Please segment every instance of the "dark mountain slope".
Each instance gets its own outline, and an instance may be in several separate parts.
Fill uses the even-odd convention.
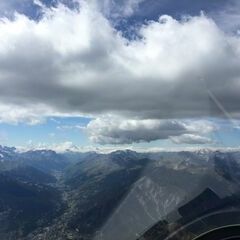
[[[39,226],[43,226],[50,223],[54,216],[56,216],[60,210],[61,204],[61,198],[59,193],[55,189],[42,185],[35,184],[31,183],[24,183],[3,174],[0,174],[0,239],[17,239],[29,233]]]
[[[32,183],[37,184],[45,184],[56,183],[56,178],[53,176],[49,174],[43,172],[35,168],[28,166],[19,166],[7,171],[4,171],[3,173],[4,175],[10,177],[11,177],[19,181],[24,182]]]

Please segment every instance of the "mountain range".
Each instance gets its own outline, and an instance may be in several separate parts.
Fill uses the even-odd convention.
[[[194,199],[203,199],[210,203],[212,198],[217,205],[216,199],[223,199],[230,198],[238,193],[240,177],[240,151],[219,151],[203,150],[199,151],[159,152],[140,153],[128,150],[111,152],[107,154],[92,152],[85,153],[68,151],[60,153],[50,150],[19,151],[15,148],[0,146],[0,239],[12,240],[21,239],[19,240],[56,239],[60,240],[71,239],[87,240],[94,239],[112,240],[159,239],[167,230],[161,226],[167,222],[175,222],[182,218],[184,212],[193,212],[193,216],[209,209],[210,205],[204,211],[204,207],[197,208],[199,201]],[[158,237],[154,236],[157,231]]]

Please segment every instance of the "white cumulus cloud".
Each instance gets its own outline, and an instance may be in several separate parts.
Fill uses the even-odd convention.
[[[79,10],[71,10],[61,5],[57,8],[46,10],[42,19],[36,22],[22,15],[16,15],[15,20],[1,19],[0,24],[0,104],[11,109],[21,107],[27,109],[34,105],[37,113],[39,106],[45,105],[54,112],[62,114],[83,114],[96,115],[100,113],[116,113],[126,116],[130,115],[150,119],[208,116],[222,114],[211,100],[207,90],[211,91],[230,113],[235,116],[239,113],[240,62],[240,42],[239,37],[229,36],[222,32],[213,21],[205,16],[193,17],[186,20],[178,21],[168,16],[163,16],[156,22],[152,21],[142,26],[139,31],[140,39],[130,41],[123,37],[100,12],[84,3]]]
[[[183,134],[183,135],[175,137],[171,137],[171,139],[174,143],[179,144],[205,144],[212,143],[214,142],[210,139],[212,138],[197,135],[191,134]]]
[[[202,14],[198,16],[185,18],[177,20],[169,16],[161,16],[158,21],[150,21],[143,24],[136,30],[139,38],[132,40],[126,39],[95,6],[84,1],[80,1],[80,8],[72,10],[61,4],[54,8],[43,8],[43,16],[37,22],[21,14],[15,14],[14,19],[1,18],[0,23],[0,122],[26,122],[33,124],[44,121],[46,116],[89,116],[97,118],[89,127],[95,128],[90,138],[99,142],[110,142],[115,143],[149,141],[188,134],[193,134],[191,129],[185,126],[181,120],[174,121],[169,119],[184,119],[213,116],[218,117],[223,117],[222,108],[233,118],[239,117],[240,87],[240,36],[229,35],[220,30],[213,20]],[[101,119],[102,127],[96,128],[99,116],[110,114],[128,120],[114,124],[115,131]],[[140,1],[129,1],[129,12]],[[222,104],[220,110],[211,96]],[[106,134],[98,129],[104,129],[110,134]]]

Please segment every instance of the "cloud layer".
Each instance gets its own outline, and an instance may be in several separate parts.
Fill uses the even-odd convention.
[[[178,21],[169,16],[161,16],[158,21],[150,21],[135,29],[138,37],[131,41],[122,36],[121,32],[116,30],[95,4],[88,4],[84,1],[80,1],[80,8],[72,10],[60,4],[55,8],[43,8],[43,17],[38,21],[34,21],[23,15],[17,14],[13,20],[2,18],[0,22],[0,122],[27,122],[32,124],[43,121],[46,116],[92,116],[98,119],[89,127],[96,126],[99,117],[109,114],[126,119],[136,119],[137,125],[129,120],[123,123],[129,125],[130,129],[110,130],[107,137],[101,131],[96,141],[104,143],[109,142],[115,143],[147,141],[172,137],[173,141],[178,142],[180,136],[186,143],[191,139],[200,142],[207,139],[194,138],[189,130],[178,121],[161,119],[186,119],[194,117],[223,116],[222,108],[232,117],[239,117],[240,87],[240,40],[239,36],[228,35],[220,30],[213,20],[204,15],[193,17],[186,17]],[[141,1],[130,1],[124,8],[125,14],[131,14],[132,8]],[[216,98],[223,108],[216,105]],[[102,118],[103,129],[106,129]],[[97,138],[94,133],[92,138]]]
[[[179,144],[204,144],[211,143],[211,140],[206,136],[210,133],[216,130],[216,126],[208,121],[204,121],[200,120],[196,121],[170,120],[138,120],[117,118],[111,117],[99,118],[89,123],[86,129],[89,135],[91,140],[96,143],[103,144],[129,144],[143,142],[150,142],[156,140],[164,140],[169,139],[173,142]]]
[[[86,4],[82,4],[80,11],[73,11],[63,6],[50,10],[46,10],[44,17],[39,22],[35,22],[22,15],[16,15],[15,20],[1,19],[0,27],[0,103],[6,105],[10,104],[28,108],[29,103],[36,105],[45,105],[54,112],[90,114],[115,112],[124,115],[138,115],[143,118],[168,118],[201,116],[212,114],[218,114],[218,109],[211,104],[206,90],[210,89],[229,112],[239,114],[239,105],[240,47],[239,37],[230,37],[221,32],[211,19],[204,16],[190,18],[179,22],[168,16],[162,16],[158,22],[150,22],[142,26],[139,31],[140,39],[130,41],[122,37],[120,32],[116,31],[102,14]],[[7,112],[1,112],[6,116]]]

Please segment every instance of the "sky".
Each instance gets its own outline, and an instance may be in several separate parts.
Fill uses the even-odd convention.
[[[0,5],[0,145],[15,146],[29,149],[44,148],[62,151],[67,149],[80,151],[125,149],[142,150],[158,150],[208,148],[239,148],[240,126],[239,122],[240,112],[240,2],[236,0],[181,0],[70,0],[1,0]]]

